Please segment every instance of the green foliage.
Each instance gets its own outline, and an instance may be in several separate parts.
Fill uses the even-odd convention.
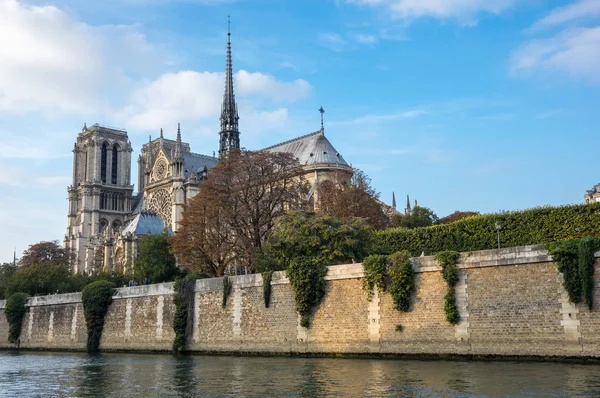
[[[397,227],[406,228],[410,229],[430,226],[438,222],[438,218],[436,214],[430,209],[425,207],[416,206],[411,210],[409,214],[398,214],[394,215],[393,220],[393,224]]]
[[[5,313],[9,327],[8,342],[14,344],[18,341],[21,331],[22,321],[26,311],[25,303],[26,305],[28,298],[27,294],[18,292],[8,297],[5,307]]]
[[[269,308],[272,290],[271,283],[273,271],[267,271],[262,273],[263,283],[263,291],[264,303],[266,308]]]
[[[168,235],[163,233],[159,235],[147,235],[142,237],[139,241],[140,252],[135,261],[135,277],[148,278],[151,283],[160,283],[174,280],[178,273],[178,269],[176,265],[176,260],[174,256],[171,252],[171,246]]]
[[[387,271],[386,269],[388,260],[388,256],[384,255],[371,255],[364,259],[362,263],[364,269],[365,277],[363,281],[363,289],[367,294],[369,300],[372,300],[373,293],[375,286],[381,292],[386,290],[385,279],[387,275]]]
[[[460,220],[466,218],[471,217],[475,217],[480,216],[480,212],[466,211],[455,211],[455,212],[449,215],[438,220],[438,224],[449,224]]]
[[[453,251],[444,251],[436,254],[436,259],[442,267],[442,277],[447,283],[448,287],[448,291],[445,297],[444,304],[444,309],[446,314],[446,318],[449,323],[455,325],[461,320],[455,300],[454,287],[459,279],[459,270],[457,265],[460,257],[460,253]]]
[[[436,254],[435,257],[442,267],[442,277],[447,283],[449,287],[453,287],[458,282],[459,274],[458,276],[459,271],[457,265],[460,257],[460,253],[453,251],[444,251]]]
[[[460,316],[456,304],[456,300],[453,288],[449,288],[444,300],[444,308],[446,316],[446,320],[451,324],[454,325],[458,324],[460,320]]]
[[[325,294],[325,277],[327,273],[327,266],[323,261],[315,258],[307,257],[297,257],[291,261],[290,267],[286,270],[286,274],[294,290],[296,308],[301,317],[301,326],[305,327],[309,327],[311,310],[320,303]]]
[[[260,273],[276,271],[281,271],[285,269],[285,268],[282,262],[278,260],[278,254],[271,244],[267,243],[261,248],[256,251],[254,260],[252,264],[254,269]]]
[[[19,266],[26,267],[33,265],[46,265],[68,264],[70,259],[71,253],[60,245],[58,241],[43,241],[35,244],[30,245],[28,249],[24,251],[22,256],[19,262]]]
[[[395,303],[395,308],[399,311],[410,311],[411,297],[414,290],[415,290],[414,273],[408,252],[397,252],[389,256],[388,261],[388,272],[390,281],[388,289]]]
[[[349,263],[353,258],[358,262],[367,256],[371,250],[373,229],[362,219],[352,219],[346,222],[327,216],[321,217],[311,213],[296,211],[287,214],[279,219],[273,229],[269,242],[271,255],[279,265],[279,269],[287,269],[291,262],[298,257],[311,257],[326,265]]]
[[[227,304],[228,298],[230,295],[232,290],[233,284],[227,276],[226,275],[223,279],[223,294],[222,307],[225,308]]]
[[[10,280],[18,268],[12,263],[5,263],[0,266],[0,300],[4,300],[7,296],[6,291]]]
[[[100,280],[89,284],[82,290],[82,301],[88,334],[87,339],[87,353],[93,353],[97,352],[99,347],[104,323],[104,319],[109,306],[111,304],[114,291],[114,284],[104,280]]]
[[[588,237],[579,239],[571,239],[552,243],[547,245],[548,250],[557,264],[558,270],[563,274],[563,285],[569,296],[569,300],[573,303],[578,303],[582,301],[582,296],[587,306],[591,310],[593,306],[593,292],[594,282],[593,278],[595,261],[594,252],[600,248],[600,239],[593,237]]]
[[[379,247],[390,247],[393,251],[408,250],[412,256],[419,256],[423,251],[427,254],[434,254],[441,251],[450,250],[462,252],[497,248],[497,233],[494,222],[500,222],[501,227],[500,232],[501,243],[503,247],[518,246],[536,244],[547,244],[555,241],[588,236],[600,237],[600,203],[593,204],[538,208],[515,212],[509,212],[471,217],[446,225],[435,225],[430,227],[410,229],[404,228],[393,228],[382,231],[375,232],[375,238]]]
[[[403,332],[404,328],[402,325],[398,324],[397,326],[396,324],[395,331],[398,332]]]
[[[175,334],[172,348],[174,352],[177,352],[185,346],[189,332],[189,320],[193,318],[194,304],[194,294],[196,279],[197,279],[195,274],[191,274],[183,278],[177,279],[174,285],[175,295],[174,301],[176,309],[174,314],[173,327]]]

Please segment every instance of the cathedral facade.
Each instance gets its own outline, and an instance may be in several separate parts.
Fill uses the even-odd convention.
[[[226,156],[231,150],[240,149],[239,117],[234,94],[230,35],[228,31],[225,88],[221,109],[218,157],[191,152],[190,145],[182,141],[181,128],[178,124],[175,140],[165,139],[161,128],[159,138],[152,140],[142,146],[138,160],[137,195],[133,194],[134,187],[131,183],[131,157],[132,149],[126,131],[109,128],[95,124],[89,128],[85,125],[77,137],[74,149],[73,184],[68,188],[69,200],[68,224],[63,246],[74,253],[73,271],[81,273],[89,273],[100,271],[130,272],[138,250],[138,239],[144,235],[165,233],[176,234],[186,202],[197,194],[199,188],[219,159]],[[299,164],[300,172],[312,186],[306,200],[318,207],[319,190],[340,174],[351,175],[353,169],[326,138],[321,118],[321,128],[315,132],[263,149],[267,151],[291,153]]]

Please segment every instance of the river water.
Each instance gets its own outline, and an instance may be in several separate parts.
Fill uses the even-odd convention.
[[[176,356],[157,354],[104,354],[97,356],[75,353],[29,353],[0,352],[0,396],[5,397],[260,397],[270,396],[291,397],[568,397],[576,396],[589,397],[600,396],[600,365],[591,365],[560,363],[467,361],[446,361],[295,358],[279,357]]]

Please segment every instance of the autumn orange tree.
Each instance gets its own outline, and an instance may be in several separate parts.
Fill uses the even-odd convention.
[[[386,227],[388,223],[388,219],[383,210],[383,204],[379,200],[379,195],[371,185],[371,180],[365,173],[355,168],[352,175],[349,179],[346,174],[339,174],[321,184],[319,195],[319,214],[329,216],[345,221],[355,218],[362,218],[370,225],[376,229],[382,229]]]
[[[210,171],[208,178],[202,183],[198,194],[189,202],[184,210],[177,234],[173,239],[173,249],[179,261],[190,269],[200,271],[213,276],[222,276],[230,266],[247,266],[252,270],[252,262],[256,251],[261,248],[276,219],[290,209],[300,208],[303,204],[308,188],[299,172],[299,163],[289,153],[254,152],[243,150],[232,152]]]

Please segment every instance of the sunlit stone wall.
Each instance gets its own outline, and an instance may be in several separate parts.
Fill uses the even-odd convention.
[[[196,281],[193,324],[187,350],[199,352],[353,354],[406,354],[506,356],[600,356],[600,311],[569,303],[561,282],[561,277],[547,253],[540,245],[463,253],[460,265],[460,280],[454,288],[462,321],[455,327],[446,322],[443,303],[447,288],[434,257],[413,258],[417,288],[410,313],[397,312],[389,293],[376,293],[370,302],[362,290],[363,272],[361,263],[329,267],[326,296],[311,318],[311,328],[300,327],[291,286],[283,272],[273,274],[270,308],[264,306],[262,278],[259,274],[231,277],[233,288],[226,305],[222,307],[223,278]],[[101,348],[106,350],[169,351],[173,340],[173,283],[118,289],[106,317]],[[80,293],[31,298],[23,323],[20,346],[29,349],[85,350],[86,330]],[[0,347],[8,348],[8,327],[4,313],[5,302],[0,301]],[[600,308],[600,261],[597,260],[595,301]]]

